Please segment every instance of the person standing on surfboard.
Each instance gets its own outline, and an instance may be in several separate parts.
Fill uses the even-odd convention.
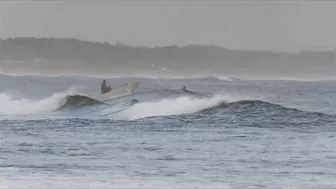
[[[111,91],[113,89],[107,84],[106,80],[103,80],[101,87],[101,93],[103,94]]]

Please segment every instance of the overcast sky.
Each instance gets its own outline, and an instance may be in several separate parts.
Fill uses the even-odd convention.
[[[327,49],[336,47],[336,1],[297,1],[293,2],[285,1],[255,1],[251,2],[243,1],[153,1],[74,1],[66,2],[46,1],[0,2],[0,38],[24,36],[47,37],[71,37],[94,41],[107,41],[111,43],[118,41],[131,45],[155,46],[195,44],[213,44],[238,49],[261,49],[282,50],[313,49]]]

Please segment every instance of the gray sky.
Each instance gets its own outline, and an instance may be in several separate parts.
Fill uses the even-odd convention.
[[[255,1],[251,2],[243,1],[155,1],[150,1],[71,1],[67,2],[53,1],[26,1],[0,2],[0,37],[34,36],[39,37],[71,37],[95,41],[106,41],[113,43],[119,41],[132,45],[154,46],[196,44],[214,44],[237,49],[267,49],[276,50],[321,49],[336,48],[336,1],[297,1],[293,2],[285,1]]]

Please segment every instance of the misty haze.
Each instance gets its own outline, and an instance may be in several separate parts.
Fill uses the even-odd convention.
[[[335,76],[335,50],[336,44],[334,38],[336,31],[333,22],[336,18],[335,3],[325,2],[321,3],[313,2],[212,2],[99,2],[33,2],[1,2],[0,7],[0,62],[1,73],[20,74],[50,75],[141,76],[170,76],[191,77],[224,76],[252,78],[283,78],[330,79]]]
[[[217,188],[236,189],[240,188],[271,189],[297,188],[335,189],[336,129],[336,1],[126,1],[0,1],[0,188],[95,188]]]
[[[260,78],[267,77],[279,78],[283,77],[300,78],[332,78],[335,74],[335,53],[332,51],[303,51],[296,53],[282,52],[262,51],[232,50],[215,46],[193,45],[188,45],[180,47],[176,46],[168,46],[151,48],[145,47],[133,47],[125,45],[121,43],[114,44],[83,41],[72,39],[36,38],[17,38],[11,39],[0,40],[0,51],[1,69],[3,73],[31,74],[36,75],[73,75],[96,76],[102,75],[107,76],[136,76],[140,77],[153,76],[180,76],[189,77],[224,76]]]

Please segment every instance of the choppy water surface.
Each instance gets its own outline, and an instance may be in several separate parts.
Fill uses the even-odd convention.
[[[133,188],[334,188],[336,184],[336,126],[336,81],[313,82],[221,80],[214,78],[182,79],[161,79],[117,78],[109,80],[113,88],[133,80],[141,80],[141,86],[134,95],[103,103],[84,97],[72,96],[79,95],[95,98],[99,95],[100,80],[91,78],[52,78],[1,76],[0,89],[0,188]],[[181,90],[182,85],[187,85],[189,89],[197,94]],[[73,101],[65,100],[70,96]]]

